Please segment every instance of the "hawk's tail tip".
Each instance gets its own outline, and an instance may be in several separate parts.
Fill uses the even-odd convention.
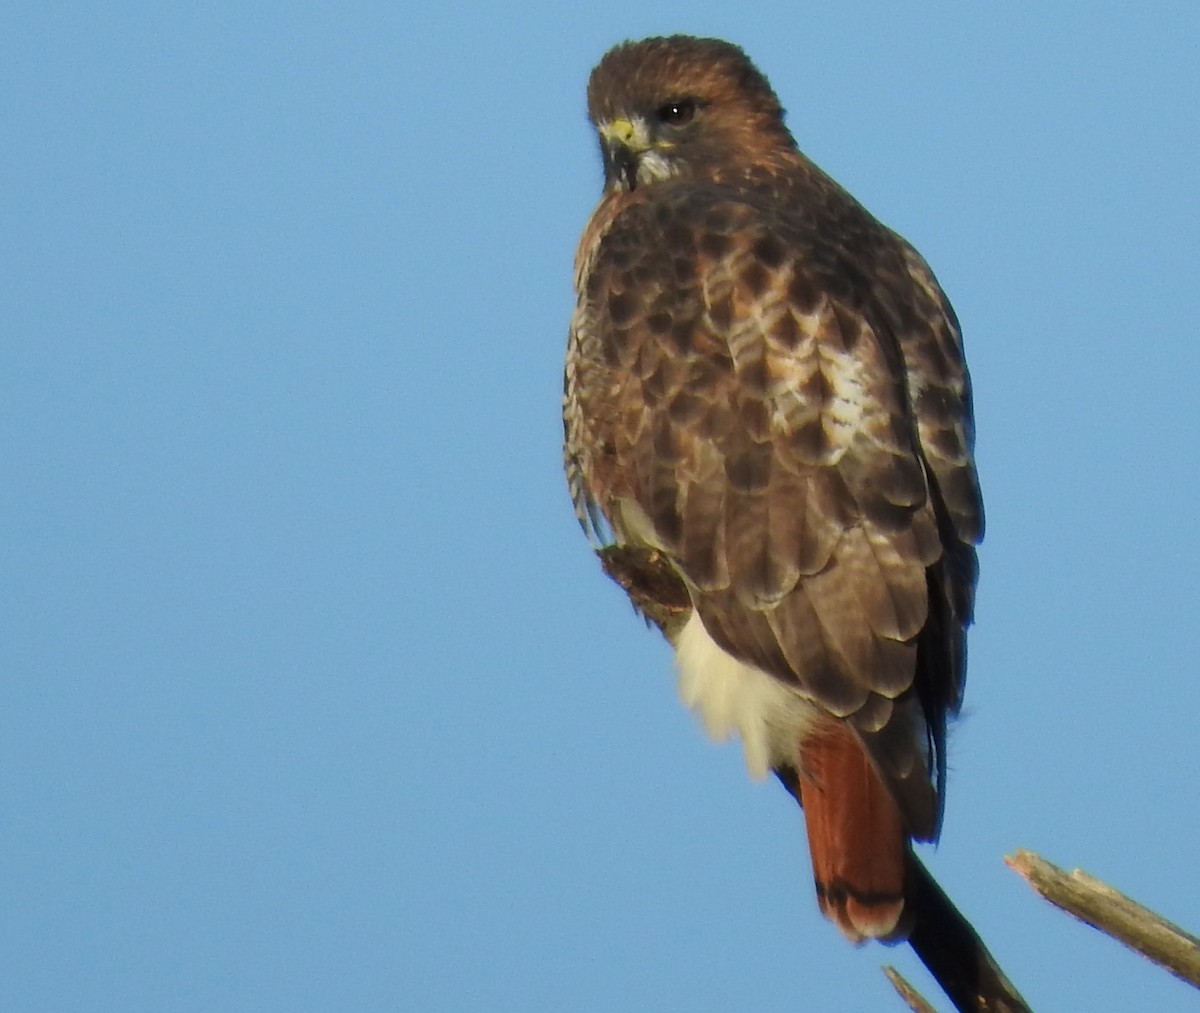
[[[888,943],[898,943],[907,939],[910,928],[910,911],[904,894],[861,895],[843,883],[824,883],[818,880],[816,886],[819,906],[823,914],[830,919],[846,939],[856,945],[872,940]]]

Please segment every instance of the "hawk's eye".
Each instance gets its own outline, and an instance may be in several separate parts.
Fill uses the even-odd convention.
[[[685,99],[668,103],[660,107],[656,113],[657,119],[664,124],[674,126],[681,126],[691,122],[697,110],[697,103],[691,99]]]

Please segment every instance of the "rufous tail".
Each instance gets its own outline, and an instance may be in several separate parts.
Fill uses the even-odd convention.
[[[909,837],[898,808],[852,731],[840,722],[827,721],[801,744],[802,769],[798,778],[800,797],[804,812],[819,908],[855,944],[868,939],[898,940],[907,936],[908,920],[904,916]]]

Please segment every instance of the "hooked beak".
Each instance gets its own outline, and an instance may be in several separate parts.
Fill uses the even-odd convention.
[[[643,121],[619,117],[598,125],[604,164],[606,188],[609,192],[620,190],[630,191],[636,188],[638,181],[638,171],[641,156],[654,145]]]

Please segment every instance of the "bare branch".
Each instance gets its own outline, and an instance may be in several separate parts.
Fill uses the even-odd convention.
[[[1030,1013],[1030,1007],[1007,977],[969,921],[965,918],[915,855],[910,856],[910,899],[917,917],[908,941],[912,949],[944,991],[958,1013]]]
[[[1200,940],[1099,880],[1078,869],[1069,874],[1032,852],[1022,850],[1006,858],[1006,863],[1028,881],[1035,891],[1051,903],[1162,966],[1193,986],[1200,988]]]
[[[937,1013],[937,1011],[893,966],[885,965],[883,969],[885,975],[913,1013]]]

